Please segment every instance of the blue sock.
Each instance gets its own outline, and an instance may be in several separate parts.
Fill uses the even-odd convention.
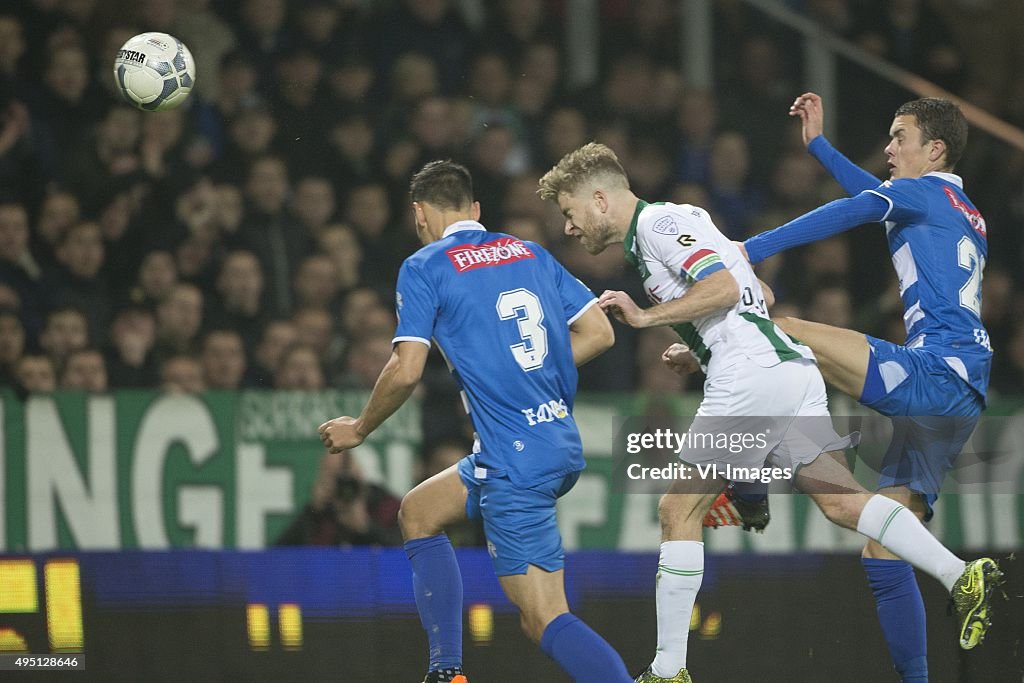
[[[447,536],[442,534],[405,542],[404,548],[412,566],[414,595],[422,625],[428,636],[429,648],[429,671],[462,666],[462,629],[463,585],[460,571],[453,548]]]
[[[878,615],[893,663],[903,683],[928,683],[926,615],[920,591],[912,566],[905,561],[867,558],[862,558],[875,599]]]
[[[768,486],[766,483],[754,482],[731,482],[730,486],[737,498],[748,503],[758,503],[764,500],[768,494]]]
[[[554,660],[578,683],[630,683],[633,679],[629,675],[621,658],[615,650],[598,634],[572,613],[563,613],[550,622],[543,633],[540,645],[543,651]]]

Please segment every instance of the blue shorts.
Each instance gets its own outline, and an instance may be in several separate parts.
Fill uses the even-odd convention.
[[[866,336],[871,350],[866,382],[860,402],[882,414],[893,418],[893,437],[882,461],[878,488],[905,486],[924,497],[928,506],[926,519],[931,517],[931,508],[938,496],[944,477],[973,431],[983,408],[983,399],[963,381],[941,356],[923,347],[911,348]]]
[[[517,487],[506,475],[476,467],[476,453],[463,458],[458,464],[458,472],[468,491],[466,506],[467,517],[474,519],[482,517],[489,552],[498,576],[525,574],[531,564],[550,572],[564,569],[564,552],[556,519],[556,501],[574,486],[580,475],[579,470],[547,481],[530,488]]]

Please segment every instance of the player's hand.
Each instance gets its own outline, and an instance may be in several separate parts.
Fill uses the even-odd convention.
[[[326,448],[332,453],[337,453],[360,445],[365,437],[359,430],[359,419],[347,416],[342,416],[323,423],[319,428],[320,438]]]
[[[823,121],[824,117],[821,97],[817,94],[808,92],[797,97],[789,110],[789,115],[801,117],[803,142],[806,146],[814,139],[823,133]]]
[[[740,252],[742,256],[749,264],[750,258],[745,246],[744,242],[740,241],[734,241],[733,244],[737,247]]]
[[[645,311],[639,308],[629,295],[621,291],[606,290],[598,299],[598,303],[605,312],[613,316],[621,322],[635,328],[646,327],[646,318]]]
[[[686,344],[678,343],[674,343],[665,350],[662,355],[663,362],[671,369],[679,375],[685,375],[693,373],[700,369],[699,363]]]

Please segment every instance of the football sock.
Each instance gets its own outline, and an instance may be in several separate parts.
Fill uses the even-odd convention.
[[[578,683],[631,683],[632,679],[618,653],[598,634],[573,614],[566,612],[558,616],[547,625],[542,636],[540,644],[543,651],[554,660]]]
[[[462,666],[462,627],[463,585],[460,571],[452,545],[445,533],[406,542],[404,548],[412,566],[414,595],[422,626],[427,633],[429,645],[429,670],[440,670]]]
[[[946,549],[920,522],[912,512],[897,502],[882,495],[873,495],[862,510],[857,525],[857,531],[881,544],[894,554],[937,579],[950,591],[965,569],[965,562]]]
[[[759,503],[767,497],[768,493],[768,486],[766,483],[754,482],[731,482],[730,486],[737,498],[748,503]]]
[[[704,543],[696,541],[665,541],[661,545],[656,587],[658,638],[656,655],[651,667],[654,675],[666,678],[674,677],[681,669],[686,667],[687,642],[694,603],[702,581],[704,566]]]
[[[901,560],[863,558],[862,561],[875,599],[879,621],[895,668],[901,677],[902,683],[928,683],[926,618],[923,602],[913,569],[908,563]]]

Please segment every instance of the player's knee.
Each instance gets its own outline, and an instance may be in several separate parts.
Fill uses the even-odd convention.
[[[433,535],[439,533],[440,529],[434,529],[426,518],[425,511],[420,503],[418,495],[413,491],[406,494],[402,499],[398,514],[398,521],[404,540],[408,541]]]
[[[525,635],[533,642],[539,644],[548,625],[563,612],[559,612],[556,610],[544,609],[546,610],[524,610],[520,612],[520,621],[521,627]]]
[[[855,529],[859,518],[860,508],[858,496],[850,494],[829,494],[816,496],[815,500],[824,515],[832,522],[845,528]]]

